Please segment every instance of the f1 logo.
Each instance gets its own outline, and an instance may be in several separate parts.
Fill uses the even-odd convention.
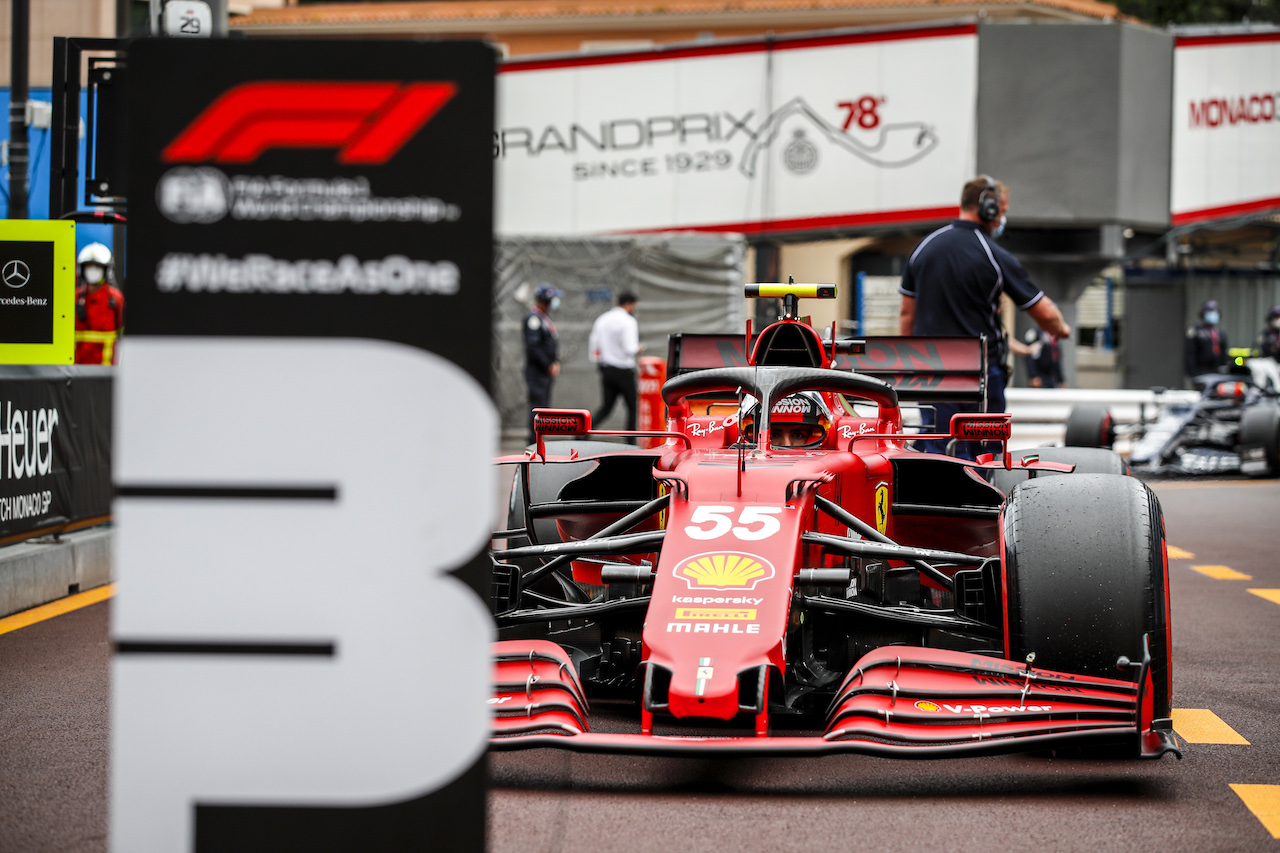
[[[387,162],[456,94],[457,86],[451,82],[396,83],[392,82],[262,81],[239,85],[222,94],[161,152],[164,162],[190,162],[251,163],[270,148],[338,148],[338,163],[374,165]]]

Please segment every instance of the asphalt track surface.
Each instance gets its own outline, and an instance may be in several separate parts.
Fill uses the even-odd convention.
[[[1174,648],[1174,701],[1186,760],[1114,761],[1043,755],[936,761],[899,761],[850,755],[812,759],[716,760],[576,755],[549,750],[496,754],[490,758],[489,839],[494,853],[553,851],[749,851],[762,850],[940,851],[1280,851],[1280,727],[1275,723],[1280,702],[1280,592],[1257,594],[1249,590],[1280,591],[1280,483],[1273,481],[1161,481],[1153,484],[1164,508],[1173,556],[1170,563]],[[108,734],[108,601],[0,635],[0,852],[106,850]],[[1194,727],[1190,709],[1203,721],[1223,723],[1217,734]],[[1240,791],[1257,798],[1250,807],[1231,785],[1263,786]],[[1226,737],[1248,743],[1192,742]]]

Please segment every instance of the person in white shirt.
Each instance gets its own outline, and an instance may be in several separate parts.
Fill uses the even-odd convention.
[[[589,339],[590,359],[597,364],[600,372],[603,401],[601,407],[593,416],[593,424],[601,424],[612,412],[618,398],[622,398],[627,410],[626,430],[636,430],[637,398],[636,357],[642,348],[639,342],[638,323],[633,315],[639,299],[633,292],[625,291],[618,295],[617,306],[598,317],[592,327]],[[630,443],[635,443],[635,438],[629,438]]]

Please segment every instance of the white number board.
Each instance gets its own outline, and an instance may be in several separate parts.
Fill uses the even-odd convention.
[[[113,675],[112,850],[191,850],[196,804],[367,806],[410,799],[447,784],[475,762],[486,746],[490,619],[479,597],[449,573],[486,545],[495,501],[489,459],[496,434],[496,413],[482,387],[446,359],[409,346],[370,340],[142,338],[127,341],[128,366],[118,377],[116,477],[127,486],[116,505],[121,594],[113,606],[113,632],[120,644]],[[466,422],[438,415],[443,401]]]

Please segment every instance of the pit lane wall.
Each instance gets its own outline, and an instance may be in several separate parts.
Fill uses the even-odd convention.
[[[0,617],[109,582],[112,578],[111,531],[95,526],[110,520],[112,492],[111,469],[112,367],[16,366],[0,366]]]
[[[108,367],[0,365],[0,546],[44,532],[65,531],[108,521],[111,510],[111,456],[112,368]]]

